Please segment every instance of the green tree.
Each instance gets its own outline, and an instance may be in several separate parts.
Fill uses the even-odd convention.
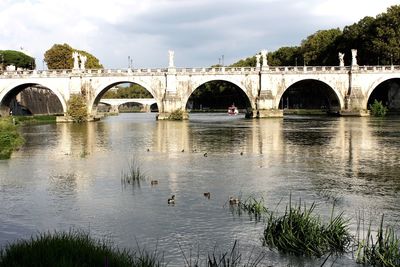
[[[18,68],[27,69],[35,69],[36,66],[34,58],[27,55],[21,52],[12,50],[0,50],[0,63],[2,63],[1,68],[2,69],[6,69],[4,68],[8,65],[13,65]]]
[[[271,66],[293,66],[299,64],[303,65],[303,57],[301,53],[301,48],[297,46],[293,46],[295,47],[282,47],[277,50],[273,52],[268,54],[268,64]]]
[[[44,59],[49,69],[73,69],[73,63],[72,53],[76,51],[77,52],[88,57],[86,62],[85,67],[89,69],[94,69],[103,68],[98,59],[89,53],[85,51],[79,50],[73,48],[67,44],[54,44],[50,49],[46,51],[44,55]]]
[[[341,30],[337,28],[337,29],[324,30],[320,30],[313,34],[309,36],[304,40],[302,41],[301,48],[301,52],[304,56],[304,60],[306,65],[326,65],[328,56],[328,52],[335,42],[338,37],[342,34]]]
[[[79,94],[73,94],[75,95],[71,95],[71,96],[67,103],[67,115],[71,117],[72,118],[74,122],[83,122],[87,120],[87,106],[85,97]]]
[[[13,151],[19,147],[24,143],[24,139],[23,138],[19,132],[17,126],[12,122],[14,121],[10,118],[0,118],[0,160],[3,159],[9,159]]]

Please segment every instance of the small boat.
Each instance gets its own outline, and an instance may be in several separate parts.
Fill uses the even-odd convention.
[[[228,106],[228,114],[231,115],[237,115],[239,112],[237,108],[233,103],[229,108]]]

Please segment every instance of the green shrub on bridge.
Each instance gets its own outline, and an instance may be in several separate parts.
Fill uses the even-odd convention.
[[[76,95],[72,95],[67,104],[68,104],[67,115],[71,117],[74,122],[83,122],[87,120],[87,115],[88,117],[87,110],[87,106],[85,97],[81,95],[75,94]]]

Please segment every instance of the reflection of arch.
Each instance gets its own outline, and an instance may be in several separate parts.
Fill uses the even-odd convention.
[[[371,96],[375,89],[382,84],[387,81],[391,80],[400,79],[400,76],[395,74],[391,75],[390,75],[383,77],[381,77],[373,82],[370,86],[367,91],[366,96],[362,105],[362,107],[368,108],[368,103]]]
[[[45,86],[44,84],[37,83],[33,81],[29,81],[31,82],[17,83],[12,84],[3,90],[0,94],[0,114],[8,114],[9,107],[11,99],[16,96],[21,92],[26,89],[30,87],[40,88],[48,90],[54,94],[57,98],[62,107],[64,114],[67,110],[67,107],[66,102],[63,96],[58,90],[52,90],[49,86]]]
[[[202,86],[210,82],[221,82],[230,84],[239,89],[240,89],[247,99],[246,99],[253,109],[256,108],[254,103],[251,100],[251,96],[249,96],[247,91],[245,87],[242,85],[233,80],[227,79],[207,78],[209,79],[202,80],[198,82],[194,82],[192,85],[192,91],[182,99],[183,103],[183,106],[186,107],[190,98],[194,92],[200,88]]]
[[[140,82],[123,80],[119,80],[121,81],[117,81],[110,83],[110,82],[100,85],[96,91],[96,94],[93,100],[89,105],[89,111],[93,112],[97,110],[97,106],[103,96],[107,91],[113,87],[114,87],[119,84],[136,84],[142,87],[152,95],[152,96],[156,101],[158,106],[161,106],[161,102],[160,104],[159,101],[155,96],[155,93],[150,90],[148,86]]]
[[[337,107],[341,110],[344,106],[344,100],[341,95],[341,94],[335,87],[324,81],[319,80],[315,79],[301,79],[303,80],[291,81],[282,92],[278,92],[277,98],[276,98],[274,107],[280,109],[279,104],[282,98],[286,92],[295,86],[300,85],[303,83],[313,83],[321,85],[323,90],[326,89],[324,88],[329,89],[328,93],[334,93],[331,95],[335,98],[330,100],[334,100],[338,101],[339,106]]]

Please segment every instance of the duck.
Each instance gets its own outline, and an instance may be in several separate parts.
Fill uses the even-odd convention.
[[[158,180],[151,180],[151,185],[157,185],[158,184]]]
[[[175,195],[172,195],[171,198],[169,198],[167,202],[169,203],[167,204],[175,204]]]
[[[183,149],[181,150],[182,154],[185,150]]]
[[[236,205],[240,203],[240,200],[237,198],[235,198],[231,196],[229,199],[229,204],[232,205]]]
[[[205,157],[207,157],[207,152],[206,152],[202,155]]]
[[[148,152],[151,150],[148,148],[147,151]]]
[[[205,198],[206,196],[209,200],[210,198],[210,192],[207,192],[203,193]]]
[[[243,154],[243,152],[240,152],[241,157]]]

